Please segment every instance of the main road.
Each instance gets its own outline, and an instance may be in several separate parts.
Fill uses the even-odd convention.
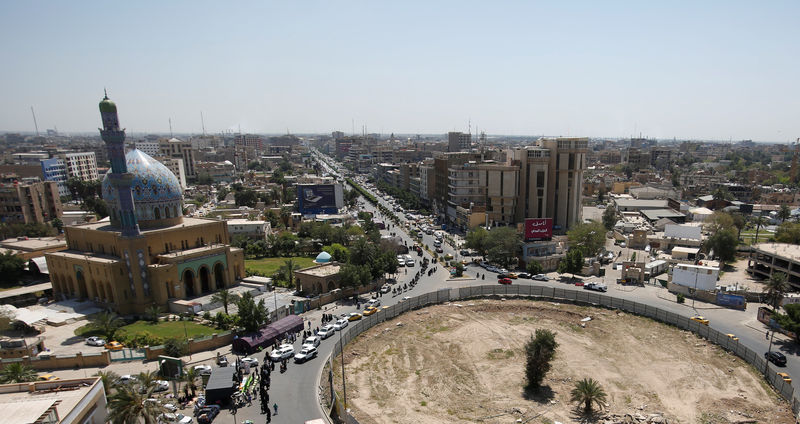
[[[739,337],[739,342],[756,352],[766,352],[768,343],[764,336],[764,326],[754,318],[759,304],[749,304],[746,311],[739,311],[699,302],[695,305],[675,303],[674,296],[657,286],[633,287],[609,284],[608,295],[653,306],[688,317],[700,313],[710,320],[713,328],[724,333],[731,333]],[[273,417],[273,422],[295,424],[322,417],[325,413],[318,404],[319,383],[325,358],[329,355],[338,339],[336,335],[320,343],[318,357],[304,364],[290,364],[286,373],[273,372],[269,405],[279,405],[278,415]],[[439,289],[496,283],[496,275],[476,266],[466,267],[465,278],[454,280],[449,278],[450,274],[440,265],[435,265],[436,272],[429,276],[422,271],[418,284],[413,288],[393,297],[391,293],[381,296],[382,305],[392,305],[401,301],[404,296],[416,296]],[[795,354],[795,344],[784,337],[776,337],[773,349],[781,350],[787,355],[788,367],[783,370],[800,377],[800,361]],[[353,303],[339,302],[334,305],[328,305],[326,310],[308,312],[303,317],[311,323],[313,329],[320,325],[321,313],[345,314],[351,312],[360,312]],[[258,403],[254,402],[253,406],[240,409],[237,413],[237,419],[253,419],[256,423],[264,422]],[[554,287],[566,287],[568,279],[561,280],[555,273],[550,273],[551,280],[546,282],[526,280],[514,280],[514,284],[533,284]],[[398,272],[398,285],[407,284],[420,269],[421,260],[417,260],[415,266],[407,269],[408,273]],[[381,234],[397,233],[410,247],[414,242],[411,237],[398,226],[392,225]],[[361,209],[373,212],[375,216],[388,224],[392,221],[383,215],[372,205],[361,199]],[[378,193],[370,192],[391,210],[391,205]],[[255,355],[263,365],[268,352]],[[444,251],[455,255],[456,251],[445,243]],[[609,281],[615,281],[615,271],[608,269]],[[432,247],[432,239],[425,238],[424,243]],[[337,175],[336,171],[326,166],[330,174]],[[424,257],[433,260],[428,252],[424,252]],[[295,343],[296,350],[300,347],[301,341]],[[479,272],[485,279],[475,278]]]

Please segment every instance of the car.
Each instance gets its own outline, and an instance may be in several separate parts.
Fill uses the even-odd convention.
[[[207,405],[201,408],[196,411],[197,421],[201,424],[208,424],[212,422],[214,418],[218,415],[220,411],[220,407],[216,405]]]
[[[544,274],[537,274],[532,277],[533,280],[542,281],[549,281],[549,278]]]
[[[433,243],[435,247],[440,247],[442,245],[442,241],[438,239],[433,242],[435,243]]]
[[[293,346],[288,344],[281,344],[280,346],[272,351],[269,356],[270,360],[274,362],[280,361],[280,360],[289,358],[293,356],[295,352]]]
[[[317,336],[309,336],[303,341],[303,345],[311,345],[315,347],[319,346],[321,342],[321,338]]]
[[[137,381],[137,377],[130,375],[122,375],[114,382],[117,384],[128,384]]]
[[[362,319],[363,316],[359,313],[355,312],[353,312],[349,314],[347,318],[348,321],[356,321]]]
[[[402,301],[406,301],[412,298],[410,296],[406,296],[402,298],[401,301],[402,303]]]
[[[259,363],[258,359],[251,357],[245,357],[239,361],[243,364],[249,364],[250,367],[253,368],[259,365]]]
[[[317,335],[323,339],[325,339],[331,336],[335,333],[336,329],[335,331],[334,325],[326,325],[321,328],[317,333]]]
[[[508,278],[513,279],[517,279],[519,278],[517,274],[512,272],[509,272],[507,275]]]
[[[503,268],[499,268],[496,272],[504,274],[508,274],[510,272],[507,269]]]
[[[733,334],[729,334],[731,333],[727,334],[726,334],[730,339],[734,341],[738,341],[739,339],[738,337]]]
[[[405,265],[408,267],[413,267],[415,266],[415,262],[413,258],[409,257],[405,259]]]
[[[786,357],[782,353],[775,351],[771,351],[764,354],[765,358],[776,365],[781,367],[786,366]]]
[[[124,347],[122,344],[116,341],[110,341],[104,345],[105,349],[113,351],[118,351],[123,349]]]
[[[782,378],[784,382],[791,384],[792,380],[788,373],[782,372],[778,372],[777,375]]]
[[[197,375],[211,375],[212,371],[212,367],[208,365],[202,364],[204,365],[197,365],[193,367],[194,370]]]
[[[531,279],[532,277],[532,275],[528,273],[524,272],[518,274],[518,278],[523,279]]]
[[[176,412],[174,411],[168,411],[170,412],[160,414],[157,418],[157,424],[171,424],[173,423],[178,424],[192,424],[193,420],[192,418]]]
[[[102,338],[95,336],[91,336],[86,339],[86,344],[90,346],[103,346],[107,343]]]
[[[44,375],[40,375],[38,378],[39,381],[51,381],[60,380],[60,378],[52,374],[42,374]]]
[[[400,257],[397,258],[398,266],[405,266],[405,259]]]
[[[605,292],[607,291],[607,287],[604,283],[590,282],[589,283],[585,283],[583,287],[586,290],[592,290],[596,291]]]
[[[486,268],[487,271],[496,273],[499,272],[499,269],[496,267],[489,265]]]
[[[506,274],[502,274],[502,273],[495,276],[499,279],[506,278],[508,278],[508,275]]]
[[[443,248],[441,246],[437,246],[439,247],[436,247],[435,251],[437,252],[435,253],[443,253]]]
[[[220,367],[227,367],[228,365],[228,361],[226,356],[224,355],[222,355],[216,358],[216,364]]]
[[[339,331],[343,329],[348,326],[348,320],[344,318],[337,320],[333,327],[336,331]]]
[[[371,306],[376,307],[381,305],[381,303],[379,299],[377,299],[373,298],[368,301],[367,306]]]
[[[369,316],[377,312],[378,310],[379,309],[373,306],[370,306],[368,307],[361,313],[365,316]]]
[[[598,204],[597,207],[599,209],[604,209],[606,208],[605,204]]]
[[[700,324],[708,326],[709,324],[709,320],[700,315],[696,315],[692,317],[691,316],[690,320],[700,323]]]
[[[512,280],[508,278],[502,278],[497,281],[501,284],[512,284]]]
[[[295,362],[304,362],[313,358],[317,357],[317,348],[313,346],[309,345],[304,345],[302,349],[298,353],[294,355]]]
[[[169,385],[168,381],[162,380],[156,380],[152,383],[154,387],[155,385],[154,392],[159,392],[168,391],[169,389]]]
[[[385,285],[381,287],[381,293],[387,293],[391,291],[391,287],[389,285]]]
[[[171,403],[166,403],[168,404],[164,404],[163,407],[166,411],[171,412],[177,412],[178,409],[177,406]]]

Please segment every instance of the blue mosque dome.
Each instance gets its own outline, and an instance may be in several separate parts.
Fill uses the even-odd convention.
[[[127,172],[133,176],[130,182],[130,189],[133,196],[135,213],[140,226],[144,228],[177,224],[182,221],[182,214],[183,198],[179,180],[167,167],[142,151],[135,149],[128,152],[125,156]],[[108,172],[103,180],[102,187],[103,199],[108,203],[112,225],[119,221],[119,213],[121,209],[118,196],[110,181]]]
[[[332,258],[330,254],[326,252],[322,251],[324,252],[319,253],[315,259],[314,262],[318,264],[326,263],[330,262]]]

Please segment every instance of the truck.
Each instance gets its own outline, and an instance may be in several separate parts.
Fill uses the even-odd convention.
[[[587,290],[591,290],[595,291],[606,292],[607,290],[607,286],[603,283],[594,282],[584,283],[584,289]]]

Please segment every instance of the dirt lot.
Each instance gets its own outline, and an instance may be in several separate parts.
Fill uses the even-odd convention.
[[[611,414],[662,414],[672,423],[728,423],[737,422],[794,423],[790,409],[745,362],[690,333],[640,317],[608,310],[525,300],[476,300],[459,304],[441,305],[409,313],[373,328],[346,347],[347,397],[354,416],[362,423],[443,423],[466,422],[504,423],[602,422]],[[532,396],[524,394],[524,343],[537,328],[556,330],[559,345],[552,369],[545,380],[543,390]],[[586,419],[568,398],[575,381],[587,377],[598,379],[609,396],[604,413]],[[336,380],[341,385],[340,367],[335,365]],[[582,328],[581,319],[588,316],[593,318]]]

